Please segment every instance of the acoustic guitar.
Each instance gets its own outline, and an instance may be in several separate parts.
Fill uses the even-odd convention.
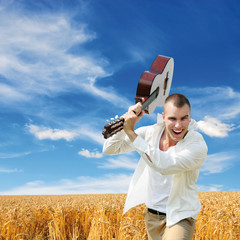
[[[169,94],[171,86],[173,74],[174,62],[173,58],[164,56],[158,55],[155,59],[149,71],[145,71],[141,76],[138,85],[135,99],[136,103],[141,102],[143,111],[148,114],[152,114],[157,106],[163,106],[165,100]],[[124,119],[116,117],[110,122],[104,126],[102,133],[105,139],[110,137],[123,129]]]

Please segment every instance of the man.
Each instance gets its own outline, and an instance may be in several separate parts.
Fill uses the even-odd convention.
[[[164,110],[162,114],[163,122],[150,126],[144,127],[134,130],[135,124],[142,118],[143,114],[140,103],[130,107],[128,112],[123,115],[124,121],[124,130],[114,135],[105,141],[103,149],[103,153],[111,155],[123,153],[135,150],[139,153],[141,157],[130,184],[124,210],[125,214],[129,209],[142,203],[146,203],[147,209],[144,214],[149,239],[155,240],[160,239],[174,240],[181,239],[192,239],[196,219],[201,207],[198,197],[197,188],[195,184],[197,180],[200,168],[207,154],[207,146],[201,134],[194,130],[195,121],[191,119],[190,115],[191,107],[189,101],[184,95],[178,94],[172,94],[166,100],[164,106]]]

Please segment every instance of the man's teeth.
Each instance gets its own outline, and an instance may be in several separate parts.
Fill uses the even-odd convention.
[[[177,131],[173,130],[174,133],[179,134],[183,131],[181,130],[182,131]]]

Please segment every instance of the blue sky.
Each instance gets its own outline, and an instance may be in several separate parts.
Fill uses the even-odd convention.
[[[101,133],[107,119],[124,113],[134,101],[137,85],[141,74],[150,68],[153,61],[158,54],[173,57],[175,62],[171,93],[178,92],[184,94],[190,99],[192,106],[192,116],[198,123],[199,130],[203,135],[209,147],[208,156],[200,172],[198,183],[199,191],[239,191],[240,151],[239,147],[240,129],[240,30],[240,2],[235,0],[227,1],[164,1],[155,0],[151,1],[135,0],[70,1],[64,0],[29,1],[25,0],[12,1],[0,0],[0,181],[0,194],[59,194],[116,193],[127,192],[129,182],[139,158],[137,152],[116,156],[107,156],[102,154],[102,147],[104,140]],[[137,127],[156,123],[157,113],[163,111],[159,106],[152,115],[145,115]]]

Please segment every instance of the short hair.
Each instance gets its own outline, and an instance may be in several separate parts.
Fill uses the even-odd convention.
[[[187,97],[183,95],[178,93],[174,93],[174,94],[168,96],[165,101],[164,106],[165,109],[166,104],[170,102],[172,102],[174,105],[175,106],[179,108],[183,107],[186,103],[189,107],[191,111],[191,106],[189,101]]]

